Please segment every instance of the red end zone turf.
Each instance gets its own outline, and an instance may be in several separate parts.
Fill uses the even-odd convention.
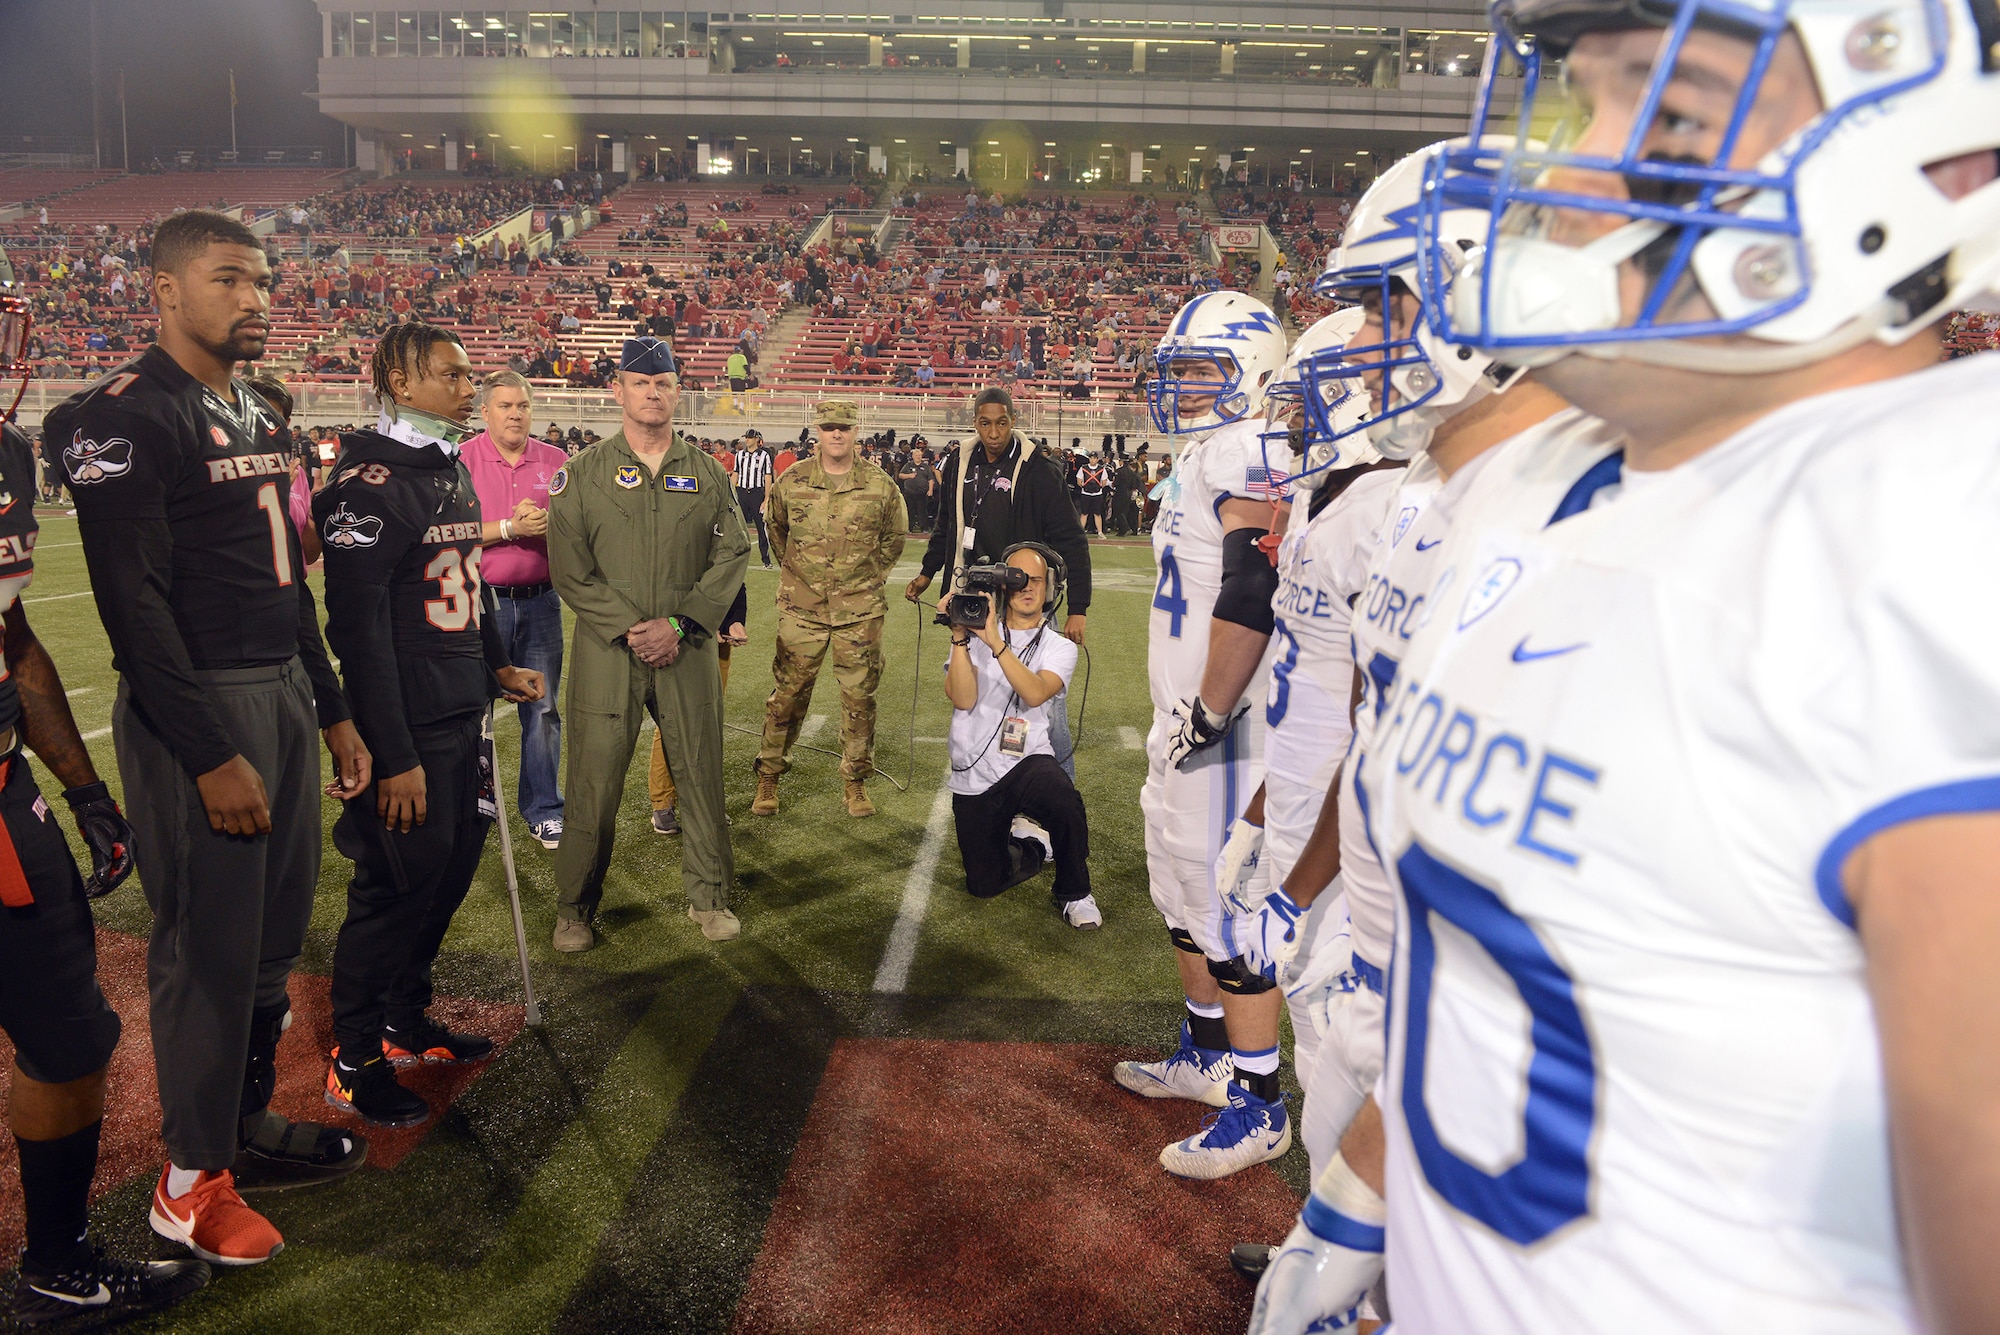
[[[1132,1052],[1084,1045],[845,1039],[835,1046],[776,1204],[734,1324],[736,1335],[848,1330],[878,1332],[1240,1332],[1247,1323],[1254,1290],[1228,1268],[1228,1250],[1235,1241],[1281,1241],[1300,1203],[1284,1181],[1263,1166],[1211,1184],[1166,1175],[1155,1157],[1166,1143],[1194,1133],[1209,1109],[1186,1101],[1139,1099],[1114,1085],[1109,1068]]]
[[[107,999],[123,1020],[123,1034],[111,1060],[99,1168],[93,1184],[92,1200],[134,1179],[156,1177],[165,1159],[145,983],[145,941],[101,928],[97,932],[98,977]],[[462,1094],[493,1062],[464,1067],[436,1066],[405,1070],[400,1078],[430,1103],[434,1116],[422,1126],[397,1130],[370,1128],[323,1102],[327,1057],[332,1045],[328,978],[295,972],[289,985],[294,1019],[280,1046],[274,1108],[287,1117],[363,1129],[369,1141],[368,1167],[390,1169],[408,1155]],[[503,1049],[525,1026],[522,1006],[440,997],[432,1009],[433,1016],[450,1027],[487,1036]],[[0,1257],[11,1257],[24,1241],[18,1157],[12,1135],[0,1135]],[[11,1067],[13,1046],[0,1034],[0,1061]]]

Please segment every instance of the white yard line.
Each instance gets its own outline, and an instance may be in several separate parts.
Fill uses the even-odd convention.
[[[934,799],[919,851],[906,880],[899,913],[873,983],[874,993],[900,993],[904,990],[915,955],[933,883],[944,845],[951,812],[951,792],[941,785]]]
[[[1121,725],[1118,729],[1119,738],[1124,748],[1131,750],[1143,750],[1145,745],[1144,737],[1137,728],[1127,725]]]
[[[82,734],[82,740],[87,742],[111,735],[113,731],[111,727],[107,726]]]
[[[70,599],[80,597],[90,596],[91,590],[87,590],[79,592],[38,597],[31,597],[20,599],[25,604],[29,604]]]
[[[813,713],[802,724],[797,739],[797,743],[810,743],[826,725],[831,715],[824,713]]]

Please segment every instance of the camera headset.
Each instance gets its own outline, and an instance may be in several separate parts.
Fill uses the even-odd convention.
[[[1000,554],[999,563],[1004,565],[1012,555],[1022,551],[1033,551],[1045,561],[1046,577],[1042,613],[1045,623],[1052,622],[1056,612],[1066,596],[1067,570],[1065,560],[1051,547],[1038,541],[1023,541],[1012,544]]]

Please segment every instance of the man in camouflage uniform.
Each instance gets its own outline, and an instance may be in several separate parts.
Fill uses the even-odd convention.
[[[767,701],[753,814],[776,814],[778,777],[789,767],[789,752],[805,719],[818,671],[830,648],[842,699],[842,765],[847,813],[856,818],[876,813],[864,787],[872,765],[876,711],[875,692],[882,672],[881,640],[886,613],[885,584],[905,545],[908,511],[894,479],[854,450],[858,409],[852,401],[824,401],[817,414],[817,451],[776,478],[768,497],[768,524],[773,549],[781,569],[773,689]]]

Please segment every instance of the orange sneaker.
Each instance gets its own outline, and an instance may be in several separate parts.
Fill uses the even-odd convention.
[[[167,1194],[170,1165],[163,1170],[155,1191],[149,1219],[155,1233],[185,1246],[211,1264],[238,1266],[258,1264],[275,1256],[284,1248],[282,1236],[265,1218],[246,1205],[236,1190],[231,1172],[201,1172],[195,1185],[183,1196],[173,1199]]]

